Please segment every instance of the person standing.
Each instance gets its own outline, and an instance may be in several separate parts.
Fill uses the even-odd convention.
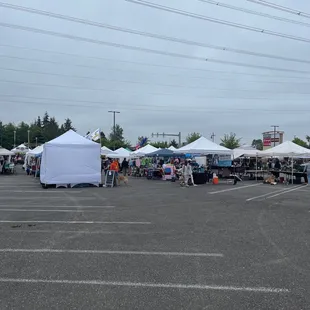
[[[122,163],[122,171],[124,176],[127,176],[128,173],[129,163],[126,159],[125,157]]]
[[[119,164],[117,159],[114,159],[110,166],[110,169],[108,170],[114,171],[115,175],[114,180],[114,185],[117,186],[118,184],[118,178],[119,168]]]
[[[192,169],[191,166],[188,161],[185,161],[184,166],[183,164],[182,170],[184,181],[186,187],[189,187],[188,182],[191,177],[192,173]]]

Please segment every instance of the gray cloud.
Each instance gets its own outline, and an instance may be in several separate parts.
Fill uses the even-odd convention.
[[[106,111],[115,108],[122,112],[117,117],[117,122],[124,128],[125,136],[134,143],[138,135],[149,135],[153,132],[182,132],[183,136],[193,131],[200,132],[208,137],[214,130],[217,141],[224,133],[234,131],[246,142],[261,137],[261,132],[269,129],[275,123],[286,132],[286,138],[290,139],[295,135],[302,137],[309,133],[305,127],[307,120],[307,101],[309,90],[310,75],[305,75],[189,60],[121,49],[6,28],[0,27],[0,80],[17,81],[37,84],[33,85],[0,81],[1,120],[7,122],[32,121],[36,115],[42,115],[46,110],[60,121],[70,116],[81,134],[99,127],[108,132],[112,124],[112,115]],[[123,27],[205,43],[258,52],[309,60],[310,44],[242,30],[156,10],[129,3],[123,0],[93,0],[77,2],[73,0],[60,1],[12,0],[10,3],[77,17]],[[200,57],[297,70],[309,71],[310,65],[285,61],[237,54],[143,37],[1,8],[0,13],[4,22],[70,34],[83,37]],[[309,28],[221,8],[196,1],[174,0],[152,0],[157,3],[213,17],[302,37],[309,37]],[[240,0],[234,0],[233,5],[307,22],[305,19]],[[78,57],[2,46],[2,44],[80,55]],[[3,70],[4,68],[64,75],[69,77]],[[296,8],[296,0],[282,0],[281,5]],[[310,13],[310,3],[305,1],[297,8]],[[156,66],[139,65],[134,63],[119,62],[119,60],[152,64]],[[55,64],[33,61],[37,59],[56,62]],[[3,56],[21,57],[34,60],[8,58]],[[56,100],[33,99],[24,97],[49,98]],[[59,85],[64,87],[43,86],[39,84]],[[73,78],[75,76],[85,76],[93,79]],[[243,74],[225,73],[218,71],[237,72]],[[7,97],[3,95],[13,95],[18,97]],[[176,69],[175,66],[188,69]]]

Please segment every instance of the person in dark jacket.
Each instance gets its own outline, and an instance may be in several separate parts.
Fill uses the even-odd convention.
[[[125,157],[124,159],[121,166],[122,167],[122,171],[124,176],[127,176],[128,173],[129,163],[126,159]]]

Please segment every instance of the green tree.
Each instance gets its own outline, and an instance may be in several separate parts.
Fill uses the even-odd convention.
[[[49,141],[59,136],[60,132],[59,126],[55,118],[53,117],[52,116],[49,120],[49,122],[45,125],[44,130],[44,138],[45,142],[48,141]]]
[[[307,142],[297,137],[296,137],[291,141],[294,143],[303,147],[308,148],[309,146]]]
[[[3,142],[4,130],[4,126],[1,120],[0,122],[0,147],[3,147]]]
[[[168,148],[169,146],[167,141],[159,141],[151,143],[151,145],[157,148]]]
[[[36,121],[36,126],[40,128],[42,127],[42,122],[40,117],[39,115]]]
[[[172,146],[176,148],[178,147],[178,144],[176,140],[174,139],[169,143],[169,147]]]
[[[251,146],[254,148],[256,148],[258,150],[263,150],[263,143],[262,139],[254,139],[252,142]]]
[[[113,127],[112,127],[108,142],[106,146],[115,150],[116,149],[122,147],[126,148],[130,147],[130,142],[126,140],[125,139],[123,135],[123,128],[119,125],[117,124],[115,127],[115,132]]]
[[[189,134],[188,135],[186,138],[186,140],[187,144],[188,144],[195,141],[201,137],[201,134],[199,133],[194,132]]]
[[[66,132],[70,130],[76,131],[77,130],[73,127],[72,122],[70,118],[66,118],[68,119],[65,119],[65,123],[62,125],[63,127],[64,132]]]
[[[9,149],[9,150],[13,148],[14,146],[14,130],[15,132],[17,128],[16,127],[13,123],[8,123],[3,126],[3,147]]]
[[[50,121],[50,118],[48,113],[46,111],[43,117],[42,124],[43,128],[47,127]]]
[[[16,144],[17,146],[23,143],[28,143],[28,131],[30,128],[30,126],[26,123],[22,121],[16,128]]]
[[[223,138],[221,138],[221,142],[222,141],[220,145],[221,145],[229,149],[234,149],[240,146],[240,144],[241,138],[237,138],[235,133],[230,132],[232,133],[228,134],[225,134]]]

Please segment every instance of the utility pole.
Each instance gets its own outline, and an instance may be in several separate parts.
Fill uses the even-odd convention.
[[[215,142],[215,136],[216,136],[214,132],[213,132],[211,136],[212,141]]]
[[[118,111],[112,110],[107,112],[112,113],[113,113],[113,132],[114,138],[115,140],[116,132],[116,125],[115,118],[115,114],[119,114],[120,112]],[[115,149],[115,143],[114,145],[114,151]]]
[[[38,145],[38,138],[37,137],[35,138],[36,142],[36,148]]]
[[[175,134],[159,133],[155,133],[157,134],[152,133],[152,137],[156,136],[158,138],[159,136],[166,137],[178,137],[179,141],[179,145],[178,143],[179,147],[183,146],[181,144],[181,132],[177,133],[179,134]]]
[[[274,134],[274,147],[276,144],[275,138],[276,136],[276,131],[279,126],[277,125],[271,125],[272,128],[274,128],[274,132],[273,130]]]

